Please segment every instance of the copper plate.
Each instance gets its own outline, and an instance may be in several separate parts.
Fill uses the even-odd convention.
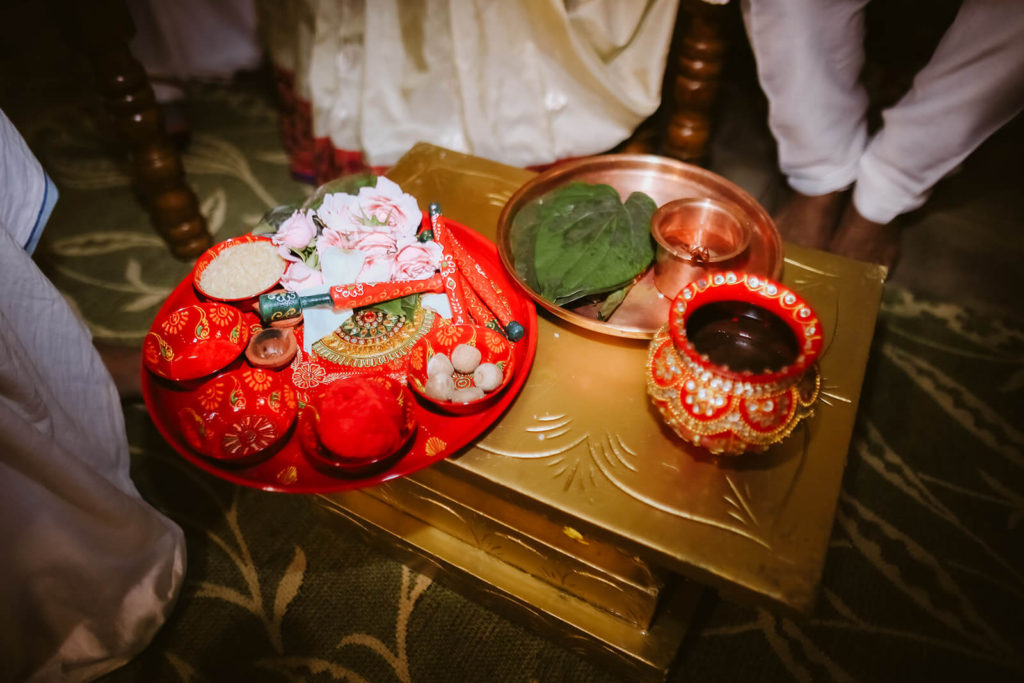
[[[590,157],[562,164],[538,175],[519,188],[502,209],[497,226],[496,240],[500,257],[509,274],[537,304],[565,321],[589,330],[617,337],[649,339],[668,318],[669,300],[654,287],[652,267],[635,285],[617,311],[606,321],[598,320],[595,306],[563,308],[541,297],[518,275],[511,252],[510,228],[516,214],[524,205],[569,182],[578,181],[593,184],[610,184],[625,199],[631,192],[640,191],[650,196],[658,206],[680,198],[711,198],[731,202],[745,212],[753,228],[748,249],[730,260],[714,263],[714,270],[734,270],[754,273],[777,280],[781,277],[783,258],[782,241],[771,217],[753,197],[732,182],[703,168],[660,156],[619,154]]]

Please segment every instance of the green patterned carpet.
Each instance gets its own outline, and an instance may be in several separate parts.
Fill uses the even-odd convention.
[[[1022,680],[1024,671],[1024,424],[1024,329],[1016,315],[992,318],[890,286],[886,291],[817,608],[811,619],[795,620],[706,596],[669,680],[791,681]],[[184,589],[172,616],[150,647],[129,664],[104,678],[105,683],[263,681],[618,681],[585,656],[572,653],[367,547],[356,534],[326,520],[309,498],[257,492],[223,483],[188,465],[163,443],[140,403],[125,405],[136,482],[145,498],[180,524],[188,536],[188,568]],[[162,300],[190,268],[170,258],[131,195],[128,178],[111,156],[81,102],[68,97],[17,121],[62,193],[38,254],[39,263],[84,317],[97,339],[138,345]],[[290,180],[267,90],[257,83],[233,87],[201,86],[192,91],[187,113],[193,130],[185,161],[216,240],[246,232],[269,207],[299,199],[310,188]]]

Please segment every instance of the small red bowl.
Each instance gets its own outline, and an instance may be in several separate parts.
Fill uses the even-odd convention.
[[[516,369],[512,344],[500,333],[488,327],[468,324],[458,325],[442,324],[418,341],[410,351],[408,369],[408,385],[423,401],[443,411],[455,414],[469,414],[485,408],[491,404],[509,384]],[[435,354],[442,353],[451,358],[452,351],[461,344],[467,344],[475,347],[481,351],[481,363],[492,363],[501,367],[503,376],[501,384],[478,400],[464,403],[440,400],[428,395],[425,390],[428,363]],[[456,372],[454,376],[456,387],[463,388],[472,385],[472,376]]]
[[[196,290],[203,296],[217,301],[234,302],[246,301],[266,292],[277,286],[287,267],[287,263],[282,257],[281,262],[281,273],[270,283],[258,290],[235,296],[217,296],[202,288],[201,281],[204,273],[216,259],[229,249],[240,245],[265,242],[273,246],[273,242],[268,236],[248,234],[225,240],[211,247],[198,258],[193,269],[193,283]]]
[[[179,425],[185,441],[202,455],[222,461],[247,464],[273,453],[286,439],[297,413],[297,403],[294,389],[278,375],[258,368],[240,368],[210,380],[191,392],[178,414]]]
[[[177,382],[191,380],[206,376],[227,366],[245,350],[250,334],[250,329],[237,309],[229,305],[213,302],[205,302],[179,308],[155,323],[144,339],[142,347],[144,366],[158,376]]]
[[[370,470],[385,466],[394,459],[401,457],[417,429],[417,422],[414,409],[415,401],[408,389],[398,381],[383,375],[366,375],[358,377],[360,381],[370,381],[382,386],[396,398],[402,410],[402,426],[397,439],[397,446],[392,450],[369,457],[356,458],[333,452],[326,447],[320,437],[320,419],[324,399],[331,385],[325,385],[300,409],[297,430],[301,449],[313,466],[329,473],[352,476],[363,474]],[[337,381],[344,382],[349,380],[342,379]]]

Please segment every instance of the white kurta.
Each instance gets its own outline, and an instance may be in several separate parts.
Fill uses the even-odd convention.
[[[853,202],[863,217],[882,223],[923,205],[933,187],[993,133],[1024,109],[1024,7],[1018,2],[1003,0],[964,0],[956,18],[939,43],[930,61],[917,75],[908,94],[883,113],[883,127],[869,140],[866,123],[868,98],[858,79],[864,60],[864,0],[742,0],[743,16],[755,55],[760,82],[769,100],[769,125],[777,141],[780,167],[792,188],[806,195],[819,195],[853,186]]]
[[[180,589],[186,561],[182,530],[142,500],[129,477],[129,453],[120,401],[115,386],[91,342],[89,332],[31,258],[25,247],[36,240],[55,198],[55,190],[15,129],[0,111],[0,166],[3,188],[0,203],[0,383],[0,681],[87,681],[120,666],[147,645],[164,621]]]

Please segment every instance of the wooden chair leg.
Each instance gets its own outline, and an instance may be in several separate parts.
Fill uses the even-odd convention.
[[[131,149],[133,179],[155,227],[175,257],[185,260],[197,257],[211,245],[212,241],[205,219],[201,214],[196,196],[187,183],[181,157],[166,135],[161,114],[146,73],[127,47],[135,29],[123,0],[75,0],[72,4],[83,48],[90,58],[105,106],[121,139]]]
[[[714,105],[717,101],[725,58],[728,47],[728,7],[697,0],[681,0],[681,23],[674,39],[677,43],[675,64],[669,64],[674,73],[670,78],[671,84],[664,146],[666,154],[690,163],[704,163],[708,157]]]

